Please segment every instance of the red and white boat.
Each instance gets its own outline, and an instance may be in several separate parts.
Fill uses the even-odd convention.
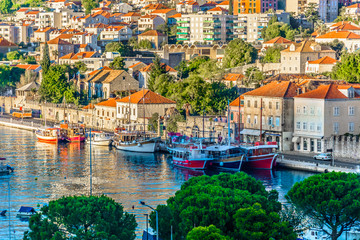
[[[39,129],[35,132],[36,136],[39,141],[48,142],[55,142],[62,141],[66,139],[66,134],[59,128],[47,128],[45,129]]]
[[[86,138],[85,131],[85,126],[81,124],[77,124],[73,126],[69,127],[68,124],[65,123],[60,125],[61,128],[66,130],[66,141],[71,142],[84,142]]]
[[[209,162],[214,160],[213,156],[211,155],[209,151],[206,151],[206,147],[201,145],[197,146],[190,146],[190,148],[175,148],[169,149],[172,154],[173,164],[176,166],[192,169],[202,170],[206,168]]]
[[[265,143],[257,142],[253,145],[240,145],[240,147],[244,149],[246,153],[246,157],[244,162],[244,166],[250,169],[272,169],[276,166],[276,162],[278,154],[275,152],[278,147],[277,143],[275,142],[269,142]]]

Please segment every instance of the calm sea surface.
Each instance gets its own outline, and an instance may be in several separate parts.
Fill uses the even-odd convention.
[[[28,223],[19,219],[14,216],[21,206],[31,206],[37,210],[44,204],[52,200],[57,199],[64,195],[76,195],[89,194],[90,185],[89,180],[90,165],[89,156],[90,150],[88,145],[75,143],[58,145],[38,142],[34,134],[28,131],[7,128],[0,126],[0,157],[6,157],[8,163],[16,169],[12,175],[0,175],[0,211],[9,208],[9,185],[10,189],[11,218],[10,219],[11,239],[21,239],[27,228]],[[218,174],[213,172],[191,171],[174,167],[165,154],[141,154],[124,152],[106,147],[93,147],[92,148],[93,176],[93,195],[105,194],[123,205],[125,210],[136,215],[138,226],[138,236],[145,226],[145,214],[151,211],[139,205],[140,200],[152,206],[162,204],[180,188],[181,184],[191,177],[206,174]],[[279,192],[280,200],[284,200],[284,196],[294,183],[312,175],[312,173],[286,170],[268,171],[261,170],[247,173],[262,181],[268,190],[275,189]],[[0,217],[0,240],[9,239],[9,217]]]

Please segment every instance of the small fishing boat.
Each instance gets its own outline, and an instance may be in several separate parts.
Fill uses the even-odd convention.
[[[207,150],[213,156],[215,160],[210,163],[210,167],[214,167],[220,169],[232,171],[240,171],[242,165],[246,158],[245,157],[245,151],[241,148],[237,146],[229,145],[231,146],[225,145],[215,145],[208,147]]]
[[[84,142],[86,138],[85,133],[85,126],[82,124],[74,124],[70,126],[65,122],[66,123],[60,124],[60,128],[65,130],[66,132],[66,141],[71,142]]]
[[[26,218],[30,217],[36,214],[36,212],[34,208],[25,206],[21,206],[21,207],[18,212],[17,217]]]
[[[112,141],[112,137],[110,134],[100,131],[91,131],[91,136],[89,132],[89,135],[87,139],[86,138],[86,143],[93,144],[91,145],[103,146],[107,146],[111,145]]]
[[[14,171],[14,168],[9,165],[4,163],[4,160],[5,162],[6,158],[0,158],[0,174],[9,174]]]
[[[0,216],[6,216],[6,214],[7,210],[4,210],[0,212]]]
[[[204,170],[210,162],[214,160],[213,156],[211,155],[209,151],[207,151],[205,146],[203,146],[202,146],[201,142],[200,145],[191,146],[188,148],[175,148],[169,149],[172,155],[172,161],[175,166],[199,170]]]
[[[47,128],[45,129],[38,129],[35,133],[36,136],[39,141],[46,142],[53,142],[64,141],[66,138],[66,132],[60,128]]]
[[[246,154],[246,159],[243,165],[250,169],[272,169],[276,166],[276,162],[278,155],[275,150],[279,147],[278,146],[276,142],[269,142],[265,143],[261,142],[255,142],[255,144],[245,145],[247,144],[240,145],[238,146],[245,150]]]
[[[132,132],[123,131],[115,135],[114,144],[115,147],[119,150],[135,152],[150,153],[154,153],[157,149],[157,145],[160,140],[160,137],[155,137],[154,134],[150,133]]]

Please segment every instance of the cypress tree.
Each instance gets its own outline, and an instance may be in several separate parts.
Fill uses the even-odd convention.
[[[43,48],[43,57],[41,61],[41,65],[43,72],[43,74],[46,74],[49,69],[50,65],[49,46],[48,48],[48,45],[46,41],[45,44]]]
[[[234,15],[233,10],[233,0],[229,0],[229,15]]]

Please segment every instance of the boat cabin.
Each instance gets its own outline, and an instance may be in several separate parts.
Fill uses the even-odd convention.
[[[17,216],[20,217],[30,217],[35,214],[36,214],[36,213],[35,209],[31,207],[21,206],[21,207],[18,212]]]

